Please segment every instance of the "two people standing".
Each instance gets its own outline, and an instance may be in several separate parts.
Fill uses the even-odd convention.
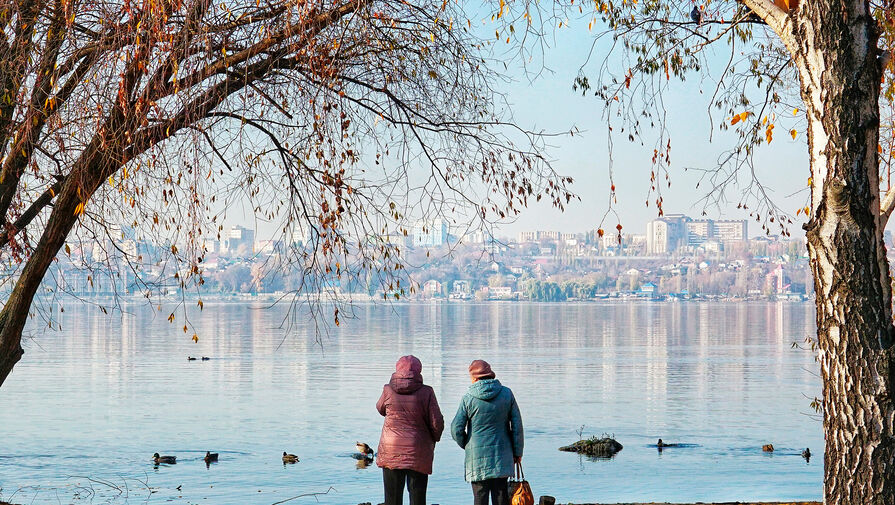
[[[405,484],[410,494],[410,505],[425,505],[428,476],[432,473],[432,463],[435,443],[440,440],[445,425],[433,389],[422,382],[422,363],[415,356],[404,356],[398,360],[395,371],[377,403],[377,409],[385,418],[379,445],[377,463],[383,470],[385,505],[402,505]],[[472,384],[463,399],[451,426],[451,436],[465,452],[465,477],[472,485],[475,505],[497,505],[509,505],[508,478],[514,474],[514,465],[521,463],[524,441],[521,414],[511,390],[500,384],[489,364],[482,360],[474,360],[468,369]]]

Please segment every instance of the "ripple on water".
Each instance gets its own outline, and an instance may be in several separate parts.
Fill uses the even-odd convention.
[[[111,317],[76,304],[59,314],[64,332],[39,335],[2,389],[4,404],[16,407],[0,411],[2,497],[8,499],[11,489],[23,488],[18,502],[55,502],[54,489],[70,494],[87,482],[72,475],[118,482],[124,479],[135,496],[145,482],[155,490],[152,500],[225,504],[272,502],[303,493],[337,489],[318,501],[327,505],[381,500],[381,476],[375,464],[360,470],[350,454],[357,439],[375,445],[383,420],[373,407],[399,356],[412,353],[422,358],[424,378],[435,390],[448,424],[468,384],[466,366],[474,358],[489,359],[502,382],[514,390],[526,425],[525,469],[537,492],[576,502],[755,500],[820,499],[822,490],[821,424],[806,419],[807,401],[821,391],[812,356],[788,346],[814,330],[811,305],[762,303],[736,304],[407,304],[358,307],[355,317],[326,335],[322,347],[314,342],[316,331],[304,315],[292,320],[294,332],[285,336],[279,328],[287,312],[281,307],[261,311],[244,304],[206,302],[204,310],[190,317],[202,338],[195,344],[145,304],[126,302],[127,315]],[[446,434],[436,450],[435,474],[429,480],[430,497],[441,504],[467,501],[470,487],[463,480],[463,453]],[[575,440],[582,424],[583,436],[612,434],[626,447],[612,459],[593,462],[556,450]],[[156,451],[178,456],[178,464],[155,468],[149,457]],[[653,444],[660,438],[694,445],[657,451]],[[206,449],[221,454],[221,460],[207,469],[203,459]],[[298,454],[300,463],[283,467],[282,451]],[[809,465],[800,456],[805,446],[819,449]],[[773,441],[777,451],[762,454],[761,445]],[[186,356],[210,356],[213,360],[188,362]]]

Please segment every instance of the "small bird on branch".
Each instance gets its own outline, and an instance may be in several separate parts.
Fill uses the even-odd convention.
[[[700,10],[698,6],[694,6],[690,13],[690,19],[699,25],[701,25],[703,14],[701,10]]]

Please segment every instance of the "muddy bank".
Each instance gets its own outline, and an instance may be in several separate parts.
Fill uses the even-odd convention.
[[[595,503],[587,504],[579,504],[569,503],[563,505],[821,505],[821,502],[788,501],[786,502],[704,502],[700,502],[684,504],[674,504],[666,502],[633,503],[599,504]]]

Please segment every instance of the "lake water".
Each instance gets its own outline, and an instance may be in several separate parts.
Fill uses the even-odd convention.
[[[183,315],[173,323],[144,303],[124,304],[124,314],[105,316],[100,310],[69,304],[61,314],[62,331],[33,333],[23,359],[0,390],[0,497],[18,503],[159,503],[270,504],[306,493],[330,491],[324,496],[297,498],[286,503],[351,504],[382,501],[381,474],[377,468],[358,469],[350,455],[356,440],[376,445],[382,421],[374,405],[399,356],[412,353],[422,359],[424,380],[434,388],[448,424],[468,383],[466,368],[473,358],[488,359],[502,383],[513,389],[523,414],[526,437],[524,466],[535,495],[552,494],[561,502],[785,500],[822,498],[823,428],[808,404],[822,389],[811,353],[790,348],[814,331],[814,305],[782,303],[616,303],[582,304],[468,303],[364,305],[315,345],[314,323],[305,315],[289,318],[285,307],[207,301],[204,311],[190,315],[201,340],[196,344],[183,331]],[[429,489],[429,502],[452,505],[472,502],[470,488],[463,480],[463,453],[447,434],[438,446]],[[590,461],[556,449],[575,440],[580,426],[586,435],[613,434],[625,448],[611,460]],[[177,465],[154,467],[149,459],[155,451],[178,456]],[[659,452],[651,446],[657,439],[696,445]],[[205,450],[220,451],[220,461],[208,469],[202,460]],[[280,461],[283,450],[298,454],[301,463],[284,467]],[[808,464],[799,455],[805,446],[815,454]],[[765,455],[760,447],[772,442],[778,451]],[[187,361],[187,356],[211,356],[209,361]],[[294,324],[288,333],[281,327],[285,317]]]

